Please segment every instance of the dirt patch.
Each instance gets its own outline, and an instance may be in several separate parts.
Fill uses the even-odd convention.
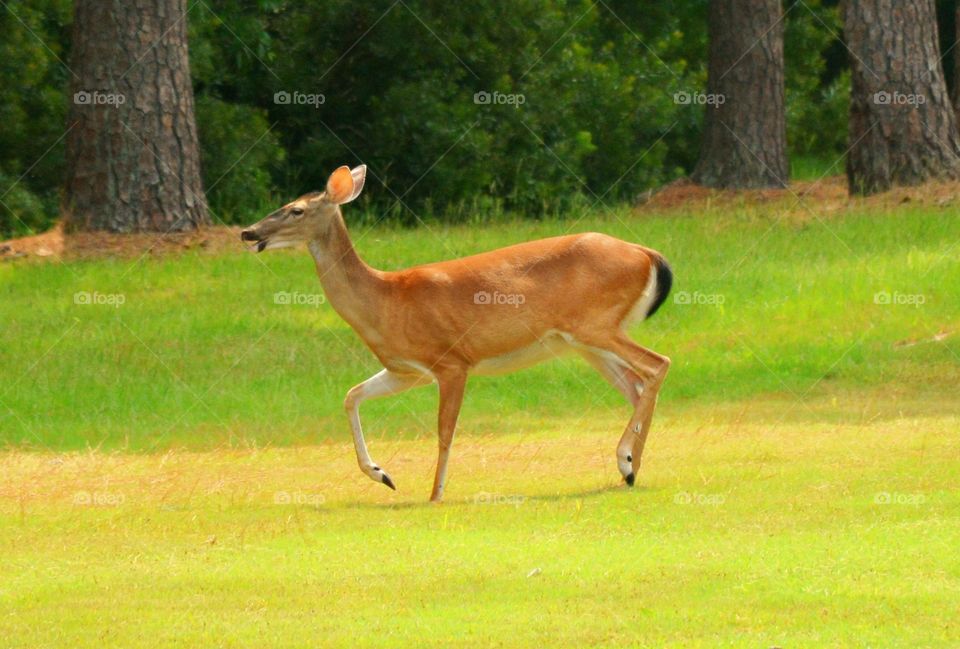
[[[791,182],[789,188],[773,189],[731,190],[713,189],[696,184],[687,178],[683,178],[641,195],[637,208],[642,211],[662,212],[738,205],[761,205],[785,201],[808,200],[812,203],[822,204],[846,204],[848,200],[845,181],[841,175],[816,181]]]
[[[740,209],[762,207],[778,210],[783,216],[802,221],[855,209],[895,209],[905,204],[942,209],[960,204],[960,182],[932,182],[921,186],[896,188],[887,192],[867,197],[852,197],[848,195],[845,177],[837,175],[814,181],[795,181],[783,189],[721,190],[704,187],[684,178],[647,192],[640,196],[635,207],[636,215],[670,215],[720,208]],[[98,232],[66,233],[61,224],[48,231],[36,235],[0,242],[0,261],[22,258],[69,260],[109,257],[134,258],[144,255],[161,257],[200,249],[214,253],[243,250],[239,238],[240,226],[224,226],[206,227],[193,232],[162,234],[151,233],[117,234]]]
[[[193,250],[203,250],[215,253],[230,250],[242,250],[239,238],[240,226],[206,227],[192,232],[163,234],[151,233],[117,234],[101,232],[66,233],[60,223],[52,229],[41,234],[0,242],[0,260],[23,258],[27,257],[56,260],[71,260],[108,257],[125,258],[135,258],[145,254],[160,257]]]
[[[933,182],[913,187],[899,187],[887,192],[866,197],[851,197],[847,190],[846,177],[839,175],[812,181],[793,181],[788,188],[776,189],[732,190],[713,189],[698,185],[685,177],[640,195],[636,209],[638,213],[658,214],[725,207],[774,206],[779,209],[800,214],[815,208],[819,214],[855,209],[891,209],[907,203],[930,207],[946,207],[960,202],[960,182]]]

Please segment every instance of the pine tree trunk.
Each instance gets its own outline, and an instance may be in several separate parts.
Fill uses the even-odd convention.
[[[786,145],[783,32],[781,0],[711,0],[709,7],[709,51],[705,122],[700,157],[692,176],[694,182],[711,187],[731,188],[782,187],[790,179]]]
[[[960,146],[955,115],[948,93],[940,60],[935,4],[934,0],[846,0],[843,7],[846,41],[851,53],[852,83],[849,125],[850,150],[847,161],[847,173],[850,193],[869,194],[885,191],[895,185],[915,185],[934,178],[957,178],[960,171]]]
[[[954,83],[953,92],[953,105],[955,113],[960,113],[960,46],[954,45],[952,50],[953,60],[953,79]],[[954,43],[960,43],[960,1],[955,8],[954,33]]]
[[[187,231],[207,222],[207,206],[201,180],[193,95],[188,61],[186,0],[76,0],[70,67],[74,73],[68,122],[74,126],[67,135],[67,166],[63,208],[68,228],[108,231]]]

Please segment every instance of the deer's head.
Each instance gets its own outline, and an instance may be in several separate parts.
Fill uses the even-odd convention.
[[[327,182],[325,191],[308,193],[266,216],[259,222],[241,231],[241,241],[254,242],[252,248],[257,252],[269,249],[288,247],[323,236],[339,212],[339,206],[353,200],[361,193],[365,179],[366,165],[361,165],[351,170],[346,166],[342,166],[332,173]]]

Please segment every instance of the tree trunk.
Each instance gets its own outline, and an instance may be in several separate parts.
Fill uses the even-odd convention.
[[[711,0],[709,7],[709,49],[707,93],[703,100],[706,105],[704,132],[699,160],[692,175],[694,182],[711,187],[730,188],[781,187],[790,179],[786,146],[783,32],[781,0]]]
[[[843,7],[846,41],[851,53],[852,83],[849,125],[850,150],[847,161],[847,173],[850,193],[869,194],[885,191],[895,185],[916,185],[933,178],[957,178],[960,171],[960,144],[954,111],[949,98],[940,59],[934,0],[846,0]]]
[[[954,83],[953,92],[953,105],[955,113],[960,113],[960,45],[954,45],[952,49],[953,61],[953,73],[952,75]],[[954,21],[954,43],[960,43],[960,1],[955,8]]]
[[[201,181],[193,95],[188,61],[186,0],[76,0],[70,67],[74,73],[68,122],[72,126],[67,136],[67,165],[63,209],[68,227],[74,229],[107,230],[117,232],[190,230],[207,221],[207,205]]]

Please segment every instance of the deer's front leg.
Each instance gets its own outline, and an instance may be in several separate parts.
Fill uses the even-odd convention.
[[[439,402],[438,425],[439,449],[435,478],[430,501],[435,502],[441,502],[445,485],[446,473],[450,450],[460,409],[462,404],[466,380],[466,372],[458,369],[439,373],[437,377],[439,388]]]
[[[420,385],[425,385],[431,382],[429,378],[417,375],[400,374],[384,369],[369,379],[355,386],[348,392],[344,404],[351,424],[357,458],[361,471],[376,482],[380,482],[395,490],[395,485],[389,476],[371,458],[366,447],[359,415],[359,406],[364,400],[395,394]]]

